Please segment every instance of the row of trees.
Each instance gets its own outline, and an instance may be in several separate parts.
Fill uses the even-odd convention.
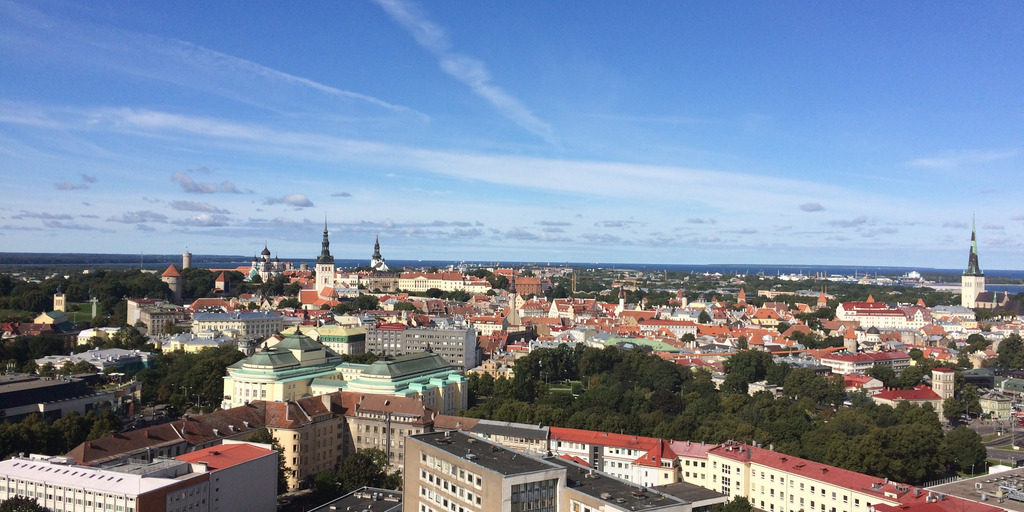
[[[717,390],[708,371],[692,371],[641,351],[623,352],[617,349],[571,348],[565,345],[552,349],[538,349],[516,362],[514,379],[469,376],[469,386],[478,402],[465,415],[496,420],[625,433],[662,438],[719,443],[732,439],[772,446],[777,451],[916,485],[958,468],[967,468],[985,459],[980,439],[960,429],[944,434],[934,409],[902,403],[896,408],[876,405],[863,394],[853,396],[853,407],[841,407],[847,396],[840,379],[819,375],[809,370],[772,362],[770,354],[744,350],[728,360],[726,381]],[[747,384],[761,379],[783,387],[784,397],[777,398],[766,392],[747,395]],[[857,457],[855,445],[878,454],[878,458]]]
[[[121,422],[117,415],[109,408],[102,408],[98,410],[92,410],[83,415],[73,411],[51,423],[42,418],[37,414],[30,415],[21,421],[14,423],[7,421],[0,423],[0,460],[22,452],[55,455],[66,453],[85,441],[99,438],[120,430]]]

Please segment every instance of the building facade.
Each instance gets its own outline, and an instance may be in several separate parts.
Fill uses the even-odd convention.
[[[415,328],[399,324],[374,324],[366,327],[366,351],[379,355],[398,355],[424,352],[429,350],[445,359],[451,365],[462,370],[473,368],[479,365],[480,358],[477,343],[476,330],[471,328],[455,329]]]

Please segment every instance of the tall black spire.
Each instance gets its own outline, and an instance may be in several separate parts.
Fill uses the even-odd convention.
[[[321,253],[317,260],[317,264],[334,264],[334,259],[329,250],[329,246],[330,244],[328,236],[328,231],[327,222],[325,218],[324,232],[323,230],[322,250]]]
[[[373,255],[372,256],[373,259],[381,259],[382,257],[380,253],[380,250],[379,235],[378,235],[375,242]]]
[[[980,267],[978,257],[975,223],[972,218],[972,228],[971,245],[967,269],[964,271],[964,275],[969,276],[983,276],[984,274]]]

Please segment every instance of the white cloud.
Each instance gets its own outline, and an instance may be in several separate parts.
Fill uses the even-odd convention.
[[[171,180],[179,183],[184,191],[190,193],[212,194],[220,192],[227,193],[241,193],[232,182],[225,181],[219,184],[211,183],[198,183],[185,173],[177,172],[172,175]]]
[[[822,211],[825,209],[820,203],[816,202],[810,202],[799,205],[801,210],[807,212],[815,212]]]
[[[108,221],[132,224],[152,222],[164,223],[168,221],[168,216],[152,211],[145,210],[141,211],[130,211],[119,215],[113,216],[107,219]]]
[[[990,151],[964,150],[962,151],[948,151],[936,156],[918,158],[907,162],[907,166],[937,169],[952,169],[982,164],[986,163],[1016,157],[1020,152],[1015,150],[1007,151]]]
[[[521,127],[543,138],[550,143],[554,143],[551,127],[537,117],[517,99],[500,87],[494,84],[487,66],[480,60],[454,52],[444,29],[433,22],[413,4],[399,0],[375,0],[378,5],[401,26],[413,36],[417,43],[436,57],[442,70],[469,87],[474,93],[488,101],[500,114],[516,123]]]
[[[292,194],[277,198],[267,198],[263,203],[269,205],[278,204],[285,204],[302,208],[314,206],[313,202],[307,198],[306,194]]]

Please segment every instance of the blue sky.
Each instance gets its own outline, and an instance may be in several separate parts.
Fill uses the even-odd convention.
[[[283,259],[315,257],[325,216],[329,220],[333,253],[340,258],[368,258],[378,233],[386,258],[671,263],[859,264],[958,268],[966,264],[972,214],[977,216],[982,268],[1021,269],[1024,219],[1024,2],[891,2],[410,2],[394,0],[330,2],[43,2],[0,2],[0,169],[7,187],[0,219],[0,251],[42,252],[255,254],[266,244]]]

